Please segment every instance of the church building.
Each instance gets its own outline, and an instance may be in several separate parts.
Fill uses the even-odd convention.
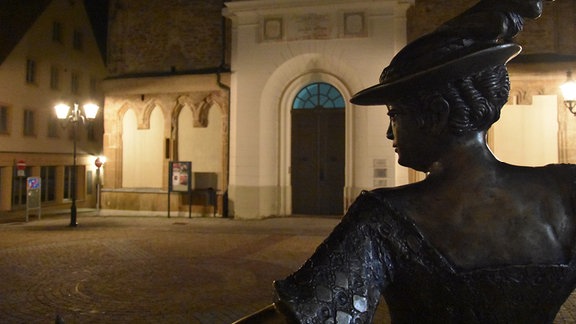
[[[378,82],[379,74],[399,49],[409,41],[475,2],[466,0],[446,8],[446,2],[437,0],[249,0],[245,1],[111,0],[108,48],[108,79],[102,84],[105,95],[104,153],[107,159],[101,205],[102,213],[166,214],[168,210],[177,215],[214,215],[244,219],[297,215],[342,215],[361,191],[379,187],[400,185],[420,179],[425,176],[396,165],[394,150],[386,136],[388,121],[386,107],[356,107],[348,101],[353,94]],[[576,47],[573,39],[575,4],[567,1],[546,2],[543,18],[529,24],[519,40],[525,51],[509,65],[512,84],[512,96],[503,111],[501,120],[489,134],[489,143],[498,158],[511,163],[530,165],[576,161],[576,154],[569,143],[576,138],[576,118],[565,107],[558,88],[575,62]],[[191,183],[192,192],[173,190],[179,183]],[[174,166],[182,163],[191,167],[181,174]]]

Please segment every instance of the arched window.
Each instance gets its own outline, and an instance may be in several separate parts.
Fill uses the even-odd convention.
[[[138,129],[138,123],[136,113],[131,109],[125,112],[122,122],[122,186],[125,188],[162,188],[162,173],[164,158],[164,138],[163,134],[164,126],[164,117],[160,107],[155,107],[150,114],[149,129]]]
[[[345,108],[345,103],[343,98],[339,91],[333,86],[327,83],[317,82],[308,85],[298,92],[293,102],[292,109],[340,109]]]

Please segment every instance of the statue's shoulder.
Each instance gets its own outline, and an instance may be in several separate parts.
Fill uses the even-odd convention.
[[[411,201],[418,197],[418,184],[412,184],[398,187],[380,188],[362,192],[356,200],[349,210],[349,214],[373,215],[381,215],[378,217],[389,216],[396,217],[403,215]]]
[[[362,218],[372,218],[376,217],[379,218],[383,215],[393,214],[397,213],[396,208],[395,200],[392,188],[380,188],[382,189],[369,190],[363,190],[350,207],[347,212],[345,218],[353,218],[357,219]]]
[[[392,206],[397,206],[404,205],[408,201],[414,199],[414,197],[421,196],[425,190],[424,189],[424,182],[418,182],[410,184],[394,187],[384,187],[375,189],[369,192],[379,199],[386,202]]]
[[[526,177],[534,181],[552,181],[556,185],[564,185],[572,187],[576,184],[576,164],[550,164],[545,166],[535,168],[535,174],[531,174],[534,176]]]
[[[576,175],[576,164],[562,163],[555,163],[549,164],[542,166],[533,167],[512,165],[504,163],[501,163],[505,166],[515,168],[519,170],[524,170],[527,172],[536,172],[547,173],[552,176],[556,175],[563,176]]]
[[[576,177],[576,164],[560,163],[562,164],[550,164],[543,167],[544,169],[549,171],[555,173],[560,176],[569,176]]]
[[[576,164],[551,164],[544,167],[548,172],[543,178],[548,178],[552,179],[553,183],[548,186],[556,186],[556,187],[560,194],[570,196],[573,202],[576,195]]]

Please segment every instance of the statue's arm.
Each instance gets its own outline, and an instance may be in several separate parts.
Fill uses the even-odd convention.
[[[381,200],[376,199],[369,193],[365,193],[354,203],[341,222],[300,269],[283,280],[279,280],[274,283],[277,296],[275,301],[276,309],[295,318],[294,322],[305,323],[323,323],[331,320],[335,322],[371,322],[382,292],[391,278],[392,256],[380,229],[382,221],[391,210],[383,205]]]
[[[390,280],[392,268],[392,256],[381,230],[382,222],[392,211],[370,193],[365,193],[354,203],[341,222],[300,269],[283,280],[274,281],[276,296],[274,303],[233,323],[236,324],[265,323],[294,323],[359,322],[366,323],[371,322],[382,292]]]

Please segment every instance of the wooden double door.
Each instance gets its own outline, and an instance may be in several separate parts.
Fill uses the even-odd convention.
[[[341,215],[343,211],[343,198],[345,159],[345,118],[344,109],[336,109],[317,108],[313,109],[298,109],[292,110],[291,165],[292,205],[293,214],[322,215]]]

